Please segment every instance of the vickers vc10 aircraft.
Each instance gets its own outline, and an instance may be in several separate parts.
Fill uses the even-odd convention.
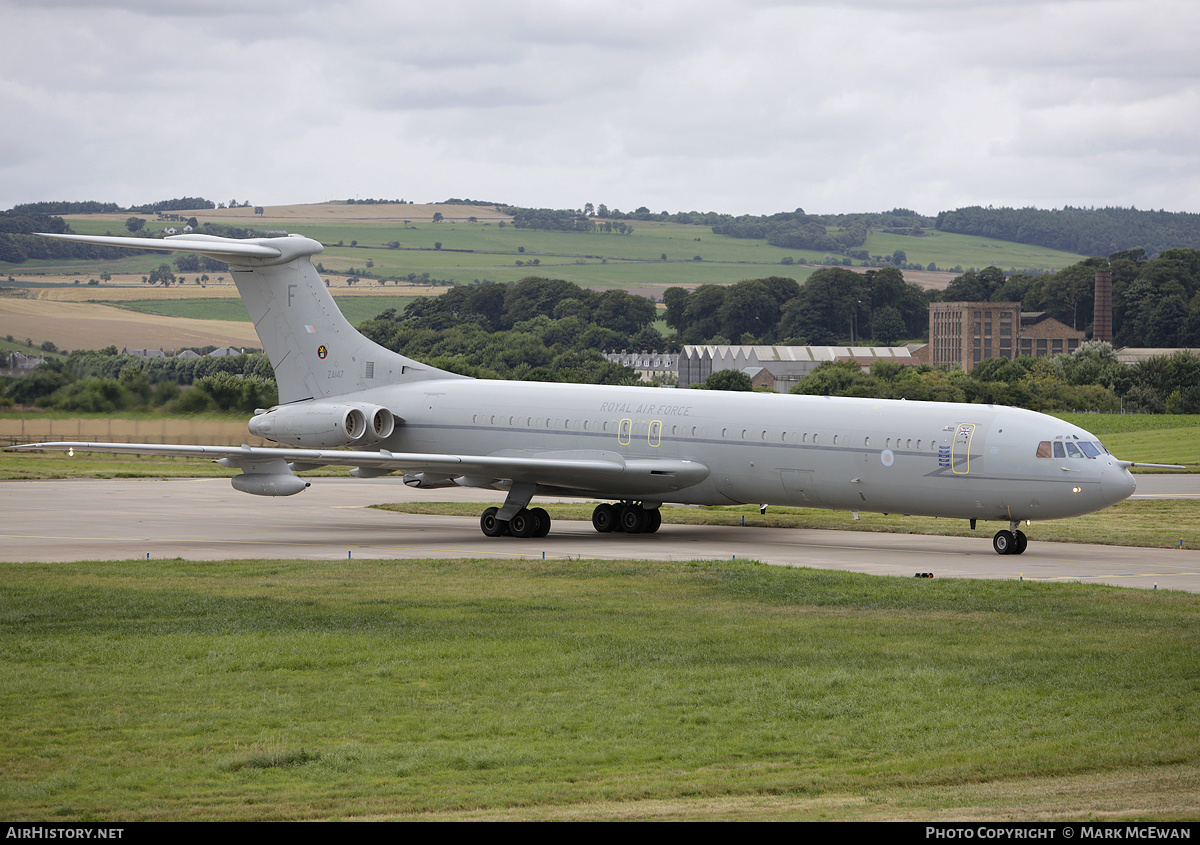
[[[1126,499],[1136,489],[1129,462],[1115,459],[1090,432],[1047,415],[1001,406],[473,379],[433,368],[377,345],[356,331],[343,316],[310,260],[323,246],[301,235],[240,240],[193,234],[156,239],[51,234],[67,240],[145,249],[194,252],[226,261],[276,375],[280,404],[255,413],[249,431],[283,447],[267,448],[73,442],[36,443],[12,448],[210,457],[223,466],[242,470],[230,480],[238,491],[267,496],[292,496],[310,485],[294,473],[324,466],[350,466],[350,475],[366,479],[400,472],[403,482],[416,488],[479,487],[507,491],[504,505],[483,510],[480,525],[486,536],[544,537],[552,522],[544,509],[529,506],[536,495],[601,499],[591,518],[597,532],[655,533],[662,503],[707,505],[770,504],[918,515],[1009,523],[992,538],[999,554],[1023,554],[1028,543],[1020,522],[1070,517],[1096,511]]]

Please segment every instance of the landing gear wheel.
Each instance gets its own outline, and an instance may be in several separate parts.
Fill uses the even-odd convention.
[[[492,537],[499,537],[509,532],[509,522],[500,520],[496,516],[499,510],[497,507],[490,507],[483,512],[480,519],[480,527],[485,536]]]
[[[626,533],[632,534],[643,533],[648,525],[648,518],[646,510],[639,505],[630,505],[623,508],[620,515],[620,527]]]
[[[546,510],[542,508],[532,508],[529,512],[538,519],[538,527],[533,536],[538,537],[545,537],[549,533],[552,521],[550,516]]]
[[[662,523],[662,517],[660,509],[656,508],[654,509],[646,510],[647,518],[647,523],[643,533],[656,533]]]
[[[526,538],[538,536],[538,532],[540,528],[540,520],[532,511],[522,508],[509,522],[509,529],[512,536],[519,538]]]
[[[1024,553],[1028,545],[1028,539],[1024,532],[1018,530],[1014,532],[1015,544],[1011,553],[1014,554],[1019,555]]]
[[[993,538],[993,547],[997,554],[1005,555],[1014,553],[1017,541],[1013,533],[1007,530],[1001,530],[996,533]]]
[[[612,505],[604,503],[597,506],[594,510],[592,516],[592,523],[596,531],[603,533],[611,533],[617,526],[617,511]]]

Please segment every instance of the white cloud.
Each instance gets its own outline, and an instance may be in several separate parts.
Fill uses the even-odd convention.
[[[767,213],[801,206],[815,212],[875,210],[904,205],[928,213],[974,203],[1045,206],[1111,204],[1194,210],[1200,207],[1192,135],[1200,106],[1200,7],[1172,0],[987,3],[970,0],[807,2],[475,2],[412,5],[370,0],[335,2],[213,2],[185,7],[140,0],[107,3],[0,0],[9,46],[0,55],[0,103],[7,130],[0,142],[0,206],[45,199],[97,199],[127,204],[186,194],[277,203],[362,195],[429,201],[467,195],[537,206],[578,207],[589,201],[615,207]]]

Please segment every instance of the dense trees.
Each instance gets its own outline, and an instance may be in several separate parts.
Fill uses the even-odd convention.
[[[824,268],[813,273],[803,286],[785,277],[746,280],[731,286],[701,285],[691,292],[675,287],[664,292],[667,325],[678,332],[682,343],[772,343],[830,345],[849,339],[852,333],[858,338],[887,342],[924,336],[928,323],[928,298],[919,286],[905,282],[902,273],[894,267],[860,274],[843,268]]]
[[[1172,247],[1184,246],[1200,248],[1200,214],[1116,208],[1085,209],[1068,207],[1054,210],[999,208],[973,206],[940,213],[935,226],[942,231],[976,235],[1064,250],[1080,254],[1107,255],[1120,251],[1144,247],[1152,256]]]
[[[182,197],[173,199],[159,201],[138,206],[131,206],[128,210],[132,212],[148,213],[200,209],[212,209],[217,207],[215,203],[201,197]],[[236,202],[231,200],[229,208],[236,207]],[[249,206],[248,202],[243,205]]]
[[[637,383],[638,375],[628,368],[607,362],[600,352],[623,348],[663,349],[667,343],[651,325],[657,316],[652,301],[617,289],[597,293],[562,280],[531,277],[512,285],[459,286],[438,297],[414,301],[399,316],[392,308],[359,327],[370,338],[394,350],[442,368],[472,376],[549,381],[576,381],[596,383]]]
[[[53,408],[61,411],[102,412],[163,408],[171,412],[186,413],[211,410],[252,412],[255,408],[268,407],[278,401],[273,372],[265,355],[259,354],[210,358],[143,358],[118,353],[114,346],[102,351],[76,351],[64,361],[53,361],[40,365],[27,375],[0,381],[0,401],[11,404]],[[180,385],[192,385],[191,389],[181,390]]]
[[[952,402],[993,402],[1040,411],[1114,411],[1200,413],[1200,356],[1185,352],[1154,358],[1132,367],[1118,361],[1110,344],[1090,341],[1072,353],[1044,358],[988,359],[970,373],[937,369],[926,366],[905,368],[886,360],[876,361],[867,374],[854,362],[825,363],[793,388],[795,394],[850,396]]]
[[[698,389],[749,392],[753,390],[751,378],[743,371],[732,369],[715,371],[703,383],[691,385],[692,388]]]
[[[1119,347],[1200,347],[1200,249],[1169,249],[1149,261],[1144,250],[1125,251],[1105,258],[1090,258],[1052,274],[1033,276],[1018,273],[1007,278],[995,267],[965,273],[953,279],[941,296],[942,301],[1018,301],[1024,311],[1046,312],[1067,325],[1080,330],[1090,331],[1094,309],[1094,282],[1096,269],[1108,269],[1112,275],[1114,343]]]
[[[592,232],[596,230],[596,225],[587,215],[563,210],[518,208],[507,209],[513,216],[513,225],[519,228],[525,228],[575,232]]]
[[[861,246],[867,237],[868,227],[857,220],[848,223],[837,231],[830,232],[825,220],[821,217],[805,214],[802,208],[792,212],[757,217],[746,216],[724,220],[710,227],[714,233],[739,238],[764,239],[774,246],[793,249],[807,249],[842,253],[851,248]]]

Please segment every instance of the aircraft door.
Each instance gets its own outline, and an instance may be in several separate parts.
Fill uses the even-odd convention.
[[[960,423],[955,428],[955,432],[951,446],[950,466],[954,474],[969,474],[970,468],[970,451],[971,443],[975,434],[976,424],[970,423]]]
[[[627,418],[620,420],[618,431],[618,442],[622,445],[630,445],[632,437],[632,432],[633,424],[631,419]]]

